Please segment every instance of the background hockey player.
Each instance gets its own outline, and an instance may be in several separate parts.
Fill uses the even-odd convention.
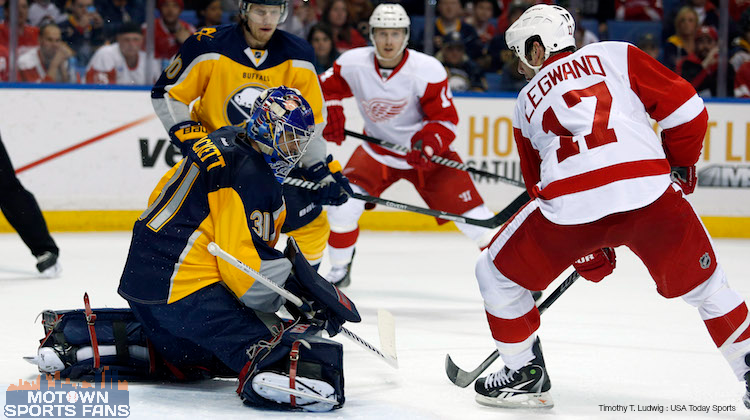
[[[326,140],[342,144],[345,121],[341,99],[354,96],[365,122],[365,131],[368,135],[412,148],[410,153],[403,155],[366,143],[356,149],[347,164],[344,173],[358,192],[378,196],[400,178],[412,183],[429,207],[478,219],[487,219],[494,215],[485,205],[468,173],[433,164],[430,159],[434,154],[458,161],[462,160],[449,144],[454,140],[458,117],[447,80],[447,74],[441,63],[431,56],[406,48],[409,37],[410,19],[400,4],[381,4],[375,8],[369,20],[370,37],[374,47],[363,47],[347,51],[336,60],[332,68],[320,76],[328,111],[328,123],[323,134]],[[364,201],[350,200],[340,206],[329,206],[328,212],[331,229],[329,248],[332,270],[326,277],[331,282],[344,286],[350,282],[349,271],[359,233],[358,221],[365,208]],[[491,241],[491,230],[457,222],[459,229],[482,248]]]
[[[306,41],[276,28],[288,13],[287,0],[240,0],[240,23],[204,28],[197,32],[184,43],[175,59],[163,73],[152,90],[152,101],[155,110],[167,130],[179,123],[192,120],[200,123],[210,132],[227,125],[242,125],[249,117],[249,111],[255,99],[263,89],[283,85],[298,89],[310,103],[314,113],[318,134],[325,121],[325,109],[314,65],[314,52]],[[308,152],[301,161],[302,169],[292,175],[325,184],[324,188],[315,193],[293,187],[285,188],[288,217],[282,231],[295,238],[307,259],[315,266],[320,263],[329,233],[328,221],[322,213],[322,204],[340,204],[348,198],[345,192],[349,182],[342,178],[334,181],[326,164],[326,143],[316,135],[311,142]]]
[[[482,404],[504,407],[548,407],[554,405],[548,394],[551,385],[536,332],[541,322],[529,290],[542,290],[572,264],[584,278],[598,283],[616,267],[613,247],[625,245],[644,262],[664,298],[681,298],[697,308],[712,338],[738,378],[749,382],[750,320],[745,300],[729,287],[705,228],[684,195],[692,193],[697,181],[695,169],[707,127],[707,111],[692,86],[633,45],[619,42],[594,43],[575,51],[574,20],[564,8],[539,4],[527,10],[506,32],[507,43],[520,60],[519,71],[530,81],[518,95],[513,121],[514,135],[528,192],[534,198],[509,221],[478,260],[476,271],[489,326],[506,367],[475,382],[476,400]],[[661,142],[650,126],[649,116],[657,121],[663,130]],[[750,408],[750,391],[744,398]]]
[[[316,302],[320,302],[306,277],[312,270],[303,258],[304,267],[295,265],[275,248],[286,213],[280,182],[302,156],[314,133],[314,112],[298,91],[279,86],[261,93],[253,109],[246,129],[232,126],[224,127],[208,135],[205,127],[193,122],[178,124],[169,132],[172,142],[178,145],[185,157],[165,174],[150,197],[149,206],[135,224],[130,250],[118,292],[126,299],[157,352],[171,367],[174,376],[185,378],[200,376],[240,376],[239,394],[248,405],[286,408],[297,407],[312,411],[326,411],[344,404],[341,344],[314,336],[323,326],[334,336],[345,319],[351,320],[356,308],[342,314],[335,308],[312,304],[319,322],[310,323],[300,319],[282,323],[273,315],[285,301],[281,296],[229,264],[209,254],[207,245],[213,242],[274,282]],[[333,400],[335,404],[286,393],[282,389],[291,387],[304,394],[313,393]],[[320,277],[320,284],[334,288]]]

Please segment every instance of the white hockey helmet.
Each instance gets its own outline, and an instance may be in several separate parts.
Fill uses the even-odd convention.
[[[528,63],[526,56],[529,51],[525,50],[532,45],[526,42],[531,38],[537,36],[544,49],[544,61],[553,53],[575,45],[575,21],[567,10],[559,6],[553,5],[540,4],[529,8],[508,28],[505,34],[506,44],[519,58],[523,63],[537,72],[542,66],[533,66]]]
[[[241,17],[245,20],[250,20],[248,15],[253,4],[262,5],[281,6],[281,16],[278,23],[284,22],[288,14],[288,0],[238,0],[239,9],[239,13]]]
[[[375,53],[378,58],[382,59],[377,49],[374,36],[374,28],[406,28],[404,40],[397,55],[402,53],[408,44],[410,33],[410,19],[404,8],[399,4],[390,4],[382,3],[375,8],[370,16],[369,23],[370,39],[375,49]]]

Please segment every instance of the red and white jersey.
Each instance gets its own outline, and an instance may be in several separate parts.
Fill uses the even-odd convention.
[[[157,60],[151,60],[151,76],[149,80],[146,79],[147,59],[146,52],[139,51],[138,62],[135,68],[128,67],[125,59],[120,50],[118,42],[114,44],[103,46],[98,49],[92,57],[87,68],[86,75],[86,83],[93,84],[141,85],[151,85],[157,80],[161,73],[161,68]]]
[[[670,166],[693,166],[699,158],[707,125],[707,114],[703,102],[689,83],[634,46],[620,42],[603,42],[588,45],[573,53],[564,53],[551,57],[537,74],[519,93],[514,116],[514,135],[521,160],[521,167],[529,193],[538,200],[543,215],[552,222],[565,225],[587,223],[611,214],[645,207],[661,196],[670,184]],[[650,125],[649,116],[656,120],[663,130],[663,144]]]
[[[332,68],[319,76],[326,101],[337,100],[354,96],[364,120],[364,130],[370,136],[411,148],[411,137],[426,125],[432,123],[440,124],[448,135],[442,140],[449,144],[454,140],[458,115],[452,100],[452,94],[448,85],[446,71],[440,62],[433,57],[410,49],[405,50],[402,62],[394,69],[380,69],[374,53],[374,47],[361,47],[344,52],[335,62]],[[394,153],[368,143],[363,143],[364,148],[370,156],[382,164],[399,169],[411,169],[401,154]]]
[[[42,65],[39,47],[34,47],[18,57],[18,81],[23,82],[38,83],[45,82],[56,82],[56,81],[47,76],[47,72],[43,65]],[[68,80],[61,80],[62,83],[76,83],[77,81],[75,75],[68,68],[68,62],[66,61],[62,63],[62,68],[68,72]]]

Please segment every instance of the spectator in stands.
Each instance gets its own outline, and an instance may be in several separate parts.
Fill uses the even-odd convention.
[[[292,34],[304,39],[307,35],[307,31],[304,24],[298,15],[298,11],[303,0],[288,0],[287,6],[291,8],[286,19],[276,27]]]
[[[734,96],[740,98],[750,98],[750,60],[742,64],[739,69],[736,73],[735,77],[734,92]]]
[[[746,0],[730,0],[729,5],[729,11],[731,20],[736,22],[741,20],[741,17],[745,10],[750,9],[750,1]]]
[[[60,9],[53,3],[49,0],[36,0],[29,6],[28,17],[29,23],[34,26],[40,27],[46,23],[57,23],[62,21],[65,19],[65,15],[61,13]]]
[[[435,21],[435,36],[433,41],[436,49],[442,48],[442,42],[445,36],[452,32],[458,32],[461,36],[467,53],[470,58],[474,59],[478,57],[482,54],[482,44],[474,27],[462,21],[463,13],[463,7],[459,0],[438,0],[437,7],[437,12],[438,16]]]
[[[593,44],[591,43],[599,42],[598,36],[581,24],[583,18],[582,18],[579,10],[573,11],[573,16],[576,23],[574,36],[576,44],[576,49],[579,49],[586,45]]]
[[[457,32],[452,32],[445,36],[442,42],[442,47],[436,56],[444,66],[448,74],[448,82],[450,87],[453,92],[464,92],[468,91],[483,92],[487,91],[487,85],[480,67],[465,54],[465,47],[461,35]]]
[[[104,21],[105,35],[108,40],[113,41],[118,31],[121,24],[132,22],[139,25],[145,23],[145,0],[95,0],[95,6]]]
[[[69,12],[68,19],[60,24],[60,28],[62,32],[62,39],[72,48],[75,53],[76,66],[85,66],[96,49],[103,44],[105,40],[104,31],[104,21],[97,11],[93,4],[93,0],[72,0]]]
[[[147,56],[142,50],[144,41],[140,25],[130,22],[121,24],[116,37],[117,43],[101,47],[93,56],[86,72],[86,82],[91,84],[130,85],[151,85],[157,80],[161,73],[161,68],[158,60],[150,61],[150,77],[147,73],[149,72]]]
[[[205,27],[217,26],[222,24],[223,12],[221,0],[202,0],[196,10],[198,21],[197,29]]]
[[[717,28],[719,27],[719,16],[717,7],[712,2],[705,0],[688,0],[688,4],[697,12],[699,25]]]
[[[492,38],[488,47],[487,54],[490,58],[489,67],[482,66],[486,71],[502,73],[506,65],[510,63],[517,68],[517,60],[514,59],[515,55],[509,48],[505,41],[505,36],[504,32],[500,32]],[[511,24],[515,22],[528,7],[524,2],[515,3],[515,2],[510,5],[506,18]],[[479,64],[482,65],[481,61]]]
[[[20,56],[18,60],[18,81],[34,83],[77,83],[76,68],[70,69],[68,59],[74,55],[72,49],[62,41],[60,28],[54,23],[47,23],[40,28],[39,41],[39,46],[29,50]]]
[[[661,21],[663,12],[661,0],[617,0],[616,5],[615,18],[621,21],[625,20],[640,21]]]
[[[509,92],[519,92],[527,83],[525,76],[518,71],[519,61],[515,54],[512,61],[506,64],[502,72],[500,82],[500,91]]]
[[[184,8],[184,4],[183,0],[157,0],[157,7],[160,13],[160,18],[156,20],[154,35],[154,54],[156,58],[163,60],[170,60],[178,51],[180,47],[186,39],[197,30],[191,24],[180,19],[180,14]],[[143,31],[144,37],[146,33],[146,29],[144,25]]]
[[[332,31],[336,48],[340,53],[353,48],[366,46],[367,42],[363,36],[349,23],[348,12],[345,0],[331,0],[323,11],[322,22],[328,24]]]
[[[8,75],[9,67],[8,55],[8,51],[6,47],[0,44],[0,82],[9,81]]]
[[[719,50],[718,45],[718,35],[716,30],[712,27],[702,26],[696,35],[695,44],[695,51],[686,57],[681,59],[677,64],[676,73],[691,83],[701,97],[717,97],[718,59]],[[731,95],[733,91],[734,83],[734,71],[731,66],[728,66],[727,73],[727,88],[726,92]]]
[[[654,59],[661,61],[660,57],[661,51],[659,43],[655,35],[650,33],[647,33],[640,38],[637,43],[638,48],[639,48]]]
[[[335,59],[340,55],[334,47],[332,32],[327,25],[320,23],[312,27],[308,35],[307,39],[315,51],[316,59],[316,73],[320,74],[324,72],[329,68],[333,66]]]
[[[732,41],[732,48],[730,52],[731,56],[730,61],[735,71],[739,74],[740,67],[746,62],[750,61],[750,8],[747,8],[742,14],[739,21],[739,36]]]
[[[664,48],[664,64],[670,69],[675,70],[677,62],[681,59],[694,52],[695,39],[698,29],[698,15],[692,7],[688,6],[684,6],[678,11],[674,21],[676,33],[668,38]]]
[[[491,19],[496,16],[495,10],[497,2],[491,0],[474,0],[472,14],[467,20],[467,23],[471,24],[475,28],[482,43],[486,46],[495,35],[498,34],[496,26],[491,23]]]
[[[312,27],[318,23],[319,17],[315,4],[315,0],[304,1],[302,0],[294,0],[294,15],[299,19],[303,26],[306,34],[309,34]]]
[[[369,18],[374,8],[369,0],[348,0],[347,3],[349,22],[360,34],[365,40],[369,39]]]
[[[17,53],[19,56],[30,49],[38,46],[38,38],[39,28],[31,25],[27,24],[28,14],[28,5],[27,0],[18,0],[17,6],[18,14],[18,34]],[[0,45],[9,48],[9,37],[8,18],[6,21],[0,24]],[[6,0],[4,7],[6,17],[9,16],[9,1]]]

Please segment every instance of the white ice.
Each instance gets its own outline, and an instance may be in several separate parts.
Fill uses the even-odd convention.
[[[214,380],[188,384],[130,384],[131,419],[201,418],[277,418],[412,419],[653,418],[747,419],[750,413],[741,403],[744,384],[737,381],[713,344],[696,310],[679,299],[666,300],[658,295],[648,273],[637,258],[625,248],[619,248],[616,272],[597,285],[580,279],[542,316],[541,337],[552,386],[555,408],[535,411],[488,408],[476,404],[472,386],[462,389],[450,384],[444,372],[444,355],[449,352],[459,366],[470,371],[494,350],[472,269],[478,252],[470,241],[457,233],[386,233],[365,231],[360,236],[351,287],[345,290],[362,313],[363,323],[347,325],[351,330],[377,345],[376,308],[389,309],[395,316],[400,370],[394,370],[344,338],[345,358],[346,403],[342,410],[321,414],[262,412],[243,406],[235,393],[236,381]],[[34,260],[16,234],[0,234],[0,390],[20,380],[34,380],[38,372],[20,358],[34,354],[43,329],[35,317],[43,309],[81,309],[83,292],[88,292],[94,307],[126,307],[126,302],[115,293],[129,244],[129,233],[116,233],[63,233],[54,235],[61,249],[62,278],[50,280],[36,278]],[[717,253],[734,289],[749,298],[750,240],[716,239]],[[688,412],[603,412],[600,405],[657,406],[678,408],[684,405]],[[690,412],[691,406],[709,406],[709,413]],[[718,405],[735,411],[719,413],[712,411]],[[6,392],[0,392],[0,402],[4,405]],[[500,360],[488,371],[501,368]]]

